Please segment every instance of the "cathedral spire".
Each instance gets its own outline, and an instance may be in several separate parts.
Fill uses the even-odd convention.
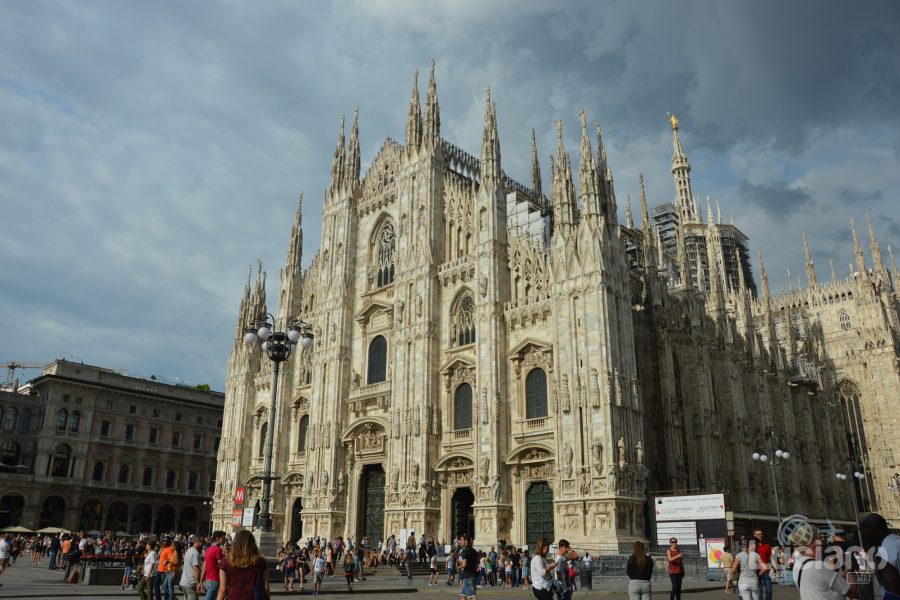
[[[642,240],[642,251],[645,267],[652,266],[655,252],[654,247],[654,237],[651,229],[652,227],[650,219],[644,183],[644,176],[642,171],[639,176],[640,201]],[[629,213],[630,211],[630,200],[629,202]]]
[[[614,193],[612,185],[612,172],[608,162],[607,155],[602,137],[602,131],[599,122],[595,123],[597,142],[597,150],[596,173],[598,181],[598,193],[599,213],[605,217],[607,223],[611,224],[616,222],[616,211]]]
[[[536,133],[534,129],[532,129],[531,166],[531,189],[539,203],[543,198],[540,168],[538,157],[536,142]]]
[[[715,224],[714,214],[712,208],[711,201],[709,196],[707,196],[707,226],[711,226]]]
[[[690,177],[691,167],[682,147],[679,135],[679,120],[673,115],[669,113],[669,119],[673,133],[673,144],[674,148],[672,160],[672,171],[676,189],[676,203],[679,214],[680,223],[683,224],[695,221],[697,216],[693,203],[693,196]]]
[[[897,265],[894,258],[892,248],[889,244],[887,247],[891,269],[893,273],[896,279],[898,275],[898,270]]]
[[[302,226],[302,211],[303,195],[301,191],[298,198],[298,204],[294,222],[292,227],[285,271],[289,273],[299,273],[301,269],[303,235]]]
[[[626,226],[631,229],[634,229],[634,224],[632,208],[630,194],[627,195],[626,212]]]
[[[816,278],[813,261],[811,255],[805,234],[803,231],[802,236],[802,240],[806,267],[806,271],[809,287],[812,288],[816,287],[817,283]]]
[[[440,146],[440,118],[439,105],[437,97],[435,75],[435,60],[432,58],[431,69],[426,96],[425,107],[425,119],[422,139],[423,147],[427,150],[432,150]]]
[[[854,246],[854,250],[856,258],[856,265],[860,277],[867,277],[868,273],[861,245],[852,219],[850,219],[850,224]]]
[[[868,226],[870,241],[870,250],[873,261],[873,266],[876,274],[882,274],[885,270],[882,256],[879,245],[877,241],[872,220],[868,212],[866,215]]]
[[[405,140],[407,153],[411,154],[419,148],[421,144],[422,132],[422,119],[418,87],[418,69],[416,69],[414,74],[412,91],[406,126]]]
[[[598,183],[600,183],[592,152],[591,143],[587,131],[585,111],[581,110],[580,115],[582,130],[580,150],[579,189],[581,201],[580,206],[585,216],[597,215],[600,211]]]
[[[486,102],[484,120],[483,138],[481,150],[480,164],[481,168],[481,186],[486,186],[490,189],[499,187],[502,178],[500,146],[497,125],[495,104],[491,99],[490,87],[486,89]]]
[[[344,177],[345,147],[345,140],[344,129],[345,119],[343,114],[340,118],[340,128],[334,153],[331,176],[331,190],[334,191],[340,189]]]
[[[360,168],[360,147],[359,143],[358,108],[354,109],[354,119],[349,143],[346,155],[346,160],[344,176],[344,184],[351,189],[355,189],[359,186]]]
[[[556,168],[551,197],[554,219],[557,225],[564,229],[571,227],[575,221],[575,197],[569,156],[565,149],[563,141],[563,122],[559,119],[556,124],[558,142],[556,160]]]

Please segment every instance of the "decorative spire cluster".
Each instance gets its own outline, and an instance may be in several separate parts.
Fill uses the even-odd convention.
[[[481,184],[490,188],[501,186],[502,180],[501,157],[496,115],[496,107],[491,98],[490,87],[486,91],[486,101],[480,162],[481,172]]]

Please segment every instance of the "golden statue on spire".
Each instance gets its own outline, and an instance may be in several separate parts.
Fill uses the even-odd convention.
[[[668,113],[667,112],[669,119],[670,123],[673,130],[677,130],[678,128],[678,123],[679,123],[677,118],[674,114]]]

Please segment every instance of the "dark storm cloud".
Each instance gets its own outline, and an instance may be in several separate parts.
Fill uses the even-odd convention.
[[[756,245],[765,247],[773,275],[803,264],[796,232],[801,228],[840,265],[852,256],[846,219],[879,214],[879,240],[900,246],[896,207],[887,191],[900,189],[900,75],[900,3],[718,3],[690,0],[674,3],[445,0],[346,0],[329,3],[0,2],[0,204],[5,229],[0,244],[5,263],[0,285],[0,360],[41,361],[67,352],[96,363],[176,376],[221,387],[246,268],[261,256],[268,271],[270,298],[274,295],[299,192],[304,190],[304,263],[318,248],[322,191],[326,188],[339,117],[359,106],[363,170],[388,135],[402,140],[413,68],[421,68],[424,87],[429,60],[436,57],[443,135],[475,155],[480,145],[485,86],[491,85],[497,105],[505,171],[524,182],[529,179],[530,129],[535,127],[544,168],[557,140],[552,121],[563,118],[568,149],[578,154],[578,110],[602,123],[619,196],[637,196],[637,174],[644,169],[651,204],[671,200],[671,134],[664,117],[668,110],[680,117],[696,195],[718,198]],[[831,246],[821,242],[837,231],[846,241]]]
[[[744,179],[740,182],[739,189],[740,195],[743,201],[756,205],[775,218],[784,218],[808,206],[812,201],[811,195],[804,189],[791,187],[784,181],[772,181],[756,185]]]

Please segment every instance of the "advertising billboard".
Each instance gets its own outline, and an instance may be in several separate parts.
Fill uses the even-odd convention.
[[[706,494],[683,496],[656,497],[654,510],[657,523],[669,521],[691,521],[725,519],[725,505],[724,494]]]

